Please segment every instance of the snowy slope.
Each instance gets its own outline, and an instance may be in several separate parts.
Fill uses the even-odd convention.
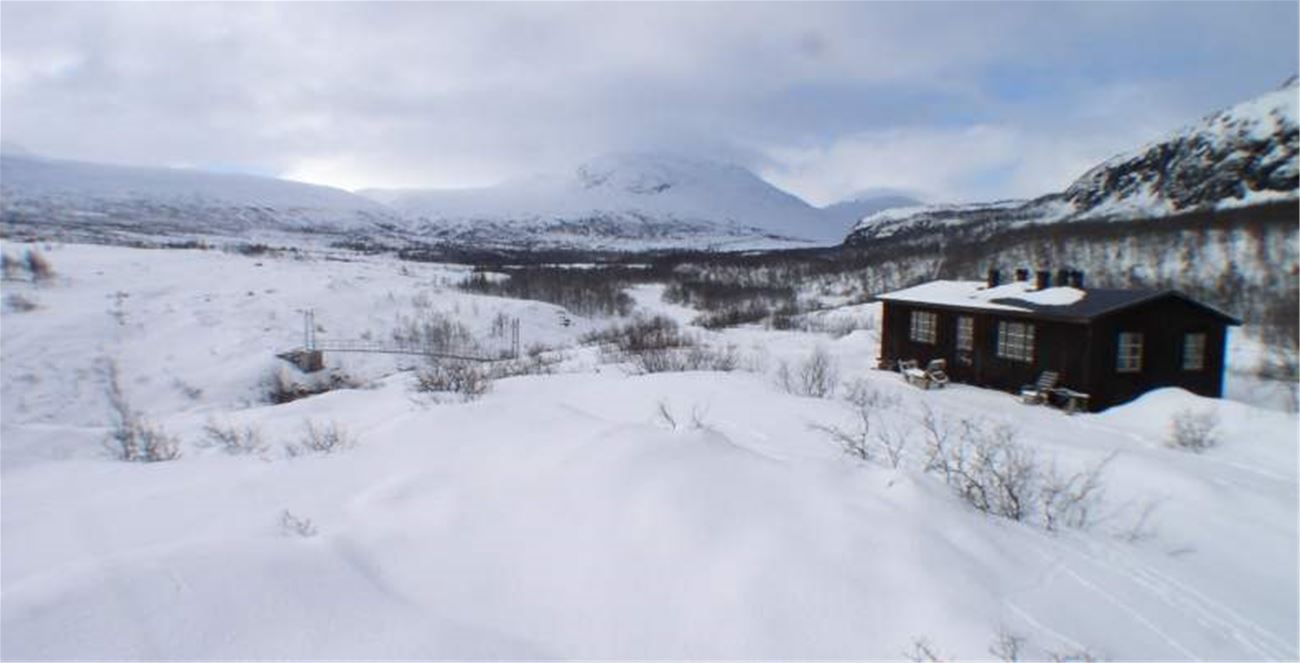
[[[627,153],[604,156],[580,165],[571,172],[538,176],[485,189],[453,191],[415,190],[373,190],[362,192],[417,220],[421,234],[457,242],[493,245],[537,245],[606,248],[691,248],[767,245],[833,244],[840,239],[851,222],[835,222],[801,200],[774,187],[740,166],[668,154]]]
[[[934,392],[910,388],[893,373],[871,370],[879,341],[865,329],[841,338],[755,328],[700,333],[709,344],[735,344],[750,372],[635,375],[574,344],[580,335],[604,322],[576,317],[565,327],[551,305],[459,293],[446,287],[463,269],[343,254],[302,258],[64,245],[47,252],[59,278],[43,286],[5,280],[3,291],[36,302],[35,311],[3,310],[0,328],[0,554],[0,656],[6,659],[900,659],[922,638],[944,659],[987,659],[1000,630],[1022,638],[1021,659],[1079,656],[1113,660],[1296,659],[1298,639],[1296,416],[1166,389],[1102,414],[1069,416],[1048,408],[1021,406],[1012,395],[958,385]],[[525,341],[566,347],[559,374],[501,379],[481,401],[434,401],[414,393],[399,360],[386,356],[343,358],[345,368],[373,384],[274,406],[259,400],[260,381],[299,334],[298,308],[314,307],[324,337],[382,336],[402,311],[421,306],[442,310],[485,334],[497,312],[521,317]],[[1072,471],[1114,453],[1094,528],[1057,532],[975,512],[927,472],[919,422],[927,410],[951,420],[984,419],[1012,426],[1039,457]],[[900,467],[853,461],[813,425],[852,426],[856,415],[844,401],[793,396],[775,385],[779,362],[797,361],[818,345],[881,398],[873,428],[912,436]],[[108,459],[100,445],[109,417],[100,365],[117,358],[126,394],[147,416],[183,438],[183,458],[155,465]],[[1222,420],[1223,444],[1200,455],[1164,447],[1170,413],[1186,408],[1215,410]],[[340,422],[359,439],[355,447],[336,454],[288,458],[282,447],[299,439],[306,419]],[[257,426],[271,447],[262,455],[234,456],[198,444],[209,419]],[[280,527],[284,511],[312,521],[318,533],[304,538]],[[658,308],[662,285],[635,290],[640,307]],[[878,317],[877,304],[853,310]]]
[[[144,233],[246,234],[258,231],[285,231],[337,233],[373,231],[378,223],[397,223],[395,215],[373,201],[338,189],[264,177],[189,170],[119,166],[50,159],[20,154],[1,154],[0,159],[0,211],[6,224],[87,229],[102,228],[132,228]]]
[[[1193,210],[1207,210],[1297,199],[1300,195],[1300,85],[1294,77],[1278,89],[1209,116],[1134,151],[1114,157],[1089,170],[1064,191],[1028,201],[1005,201],[989,204],[943,205],[888,210],[862,218],[849,235],[847,243],[858,244],[888,237],[927,232],[934,229],[989,224],[1004,227],[1074,221],[1150,219]]]

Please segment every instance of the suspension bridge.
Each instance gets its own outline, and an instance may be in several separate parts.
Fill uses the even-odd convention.
[[[377,340],[372,338],[318,339],[314,310],[304,310],[303,342],[301,346],[276,355],[281,358],[292,363],[305,372],[314,372],[324,369],[324,353],[372,353],[421,356],[437,359],[460,361],[487,362],[508,360],[518,358],[520,353],[520,326],[518,317],[511,319],[508,329],[508,337],[503,333],[501,343],[485,345],[480,343],[466,344],[453,344],[422,339],[395,339]]]

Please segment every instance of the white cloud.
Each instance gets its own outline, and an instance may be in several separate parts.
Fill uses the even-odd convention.
[[[864,189],[885,188],[916,192],[932,202],[966,202],[1015,197],[1031,197],[1059,191],[1092,166],[1118,152],[1137,147],[1139,139],[1129,130],[1101,135],[1063,130],[1032,133],[1020,128],[982,124],[944,130],[918,127],[856,133],[818,148],[776,148],[768,151],[769,165],[760,172],[765,179],[818,205],[831,204]]]
[[[54,156],[124,163],[227,163],[345,186],[475,186],[554,168],[604,151],[645,149],[748,158],[768,176],[799,194],[823,201],[862,187],[916,186],[939,197],[1028,195],[1077,173],[1094,155],[1128,147],[1121,139],[1146,135],[1151,123],[1175,124],[1258,92],[1294,71],[1296,6],[1285,3],[1186,4],[720,3],[0,3],[0,138]]]

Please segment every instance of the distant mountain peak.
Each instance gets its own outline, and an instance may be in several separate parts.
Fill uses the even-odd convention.
[[[742,166],[704,158],[661,152],[617,152],[594,157],[561,172],[540,175],[477,191],[368,192],[376,199],[384,201],[415,222],[420,232],[457,242],[490,242],[494,244],[582,243],[641,248],[697,248],[707,246],[801,246],[837,243],[853,220],[837,223],[800,199],[776,188]]]

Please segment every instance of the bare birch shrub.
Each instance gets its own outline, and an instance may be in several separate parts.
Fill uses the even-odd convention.
[[[51,264],[47,257],[39,251],[32,249],[28,249],[25,255],[25,259],[27,270],[30,274],[33,282],[43,282],[53,279],[55,273]]]
[[[251,425],[240,427],[227,423],[220,423],[215,420],[209,420],[203,428],[209,445],[221,447],[226,453],[233,455],[243,455],[264,453],[268,448],[259,429]]]
[[[148,420],[130,406],[120,382],[120,373],[116,362],[109,360],[105,369],[107,379],[106,394],[115,419],[106,446],[116,459],[131,462],[160,462],[174,460],[180,457],[180,439],[176,436],[169,434],[160,426]]]
[[[425,366],[416,371],[417,389],[423,392],[448,392],[458,394],[466,401],[478,399],[491,389],[492,377],[487,369],[469,361],[444,360],[430,358]]]
[[[315,536],[318,532],[317,528],[310,518],[296,516],[287,509],[282,512],[280,522],[281,532],[288,536],[296,536],[304,538],[309,538]]]
[[[348,449],[357,445],[357,439],[353,436],[342,426],[335,421],[322,425],[309,418],[303,421],[304,434],[297,444],[289,444],[285,446],[286,455],[292,458],[308,453],[323,454],[330,454]]]
[[[1213,410],[1194,411],[1189,409],[1178,412],[1170,419],[1170,433],[1166,443],[1171,447],[1183,449],[1199,453],[1218,444],[1220,440],[1218,431],[1219,421]]]
[[[939,475],[963,501],[980,511],[1013,520],[1033,522],[1050,531],[1056,531],[1062,527],[1085,529],[1093,523],[1104,492],[1103,472],[1115,455],[1111,454],[1095,465],[1073,474],[1064,474],[1058,471],[1054,460],[1045,466],[1034,450],[1018,442],[1015,431],[1004,425],[991,425],[977,420],[961,419],[954,424],[926,408],[921,423],[926,439],[926,472]]]

